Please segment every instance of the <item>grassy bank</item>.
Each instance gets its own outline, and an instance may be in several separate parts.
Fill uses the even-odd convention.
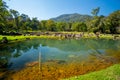
[[[18,36],[4,36],[0,35],[0,41],[1,41],[3,37],[7,37],[8,41],[19,41],[29,39],[40,38],[53,39],[62,39],[64,38],[60,38],[56,36],[49,36],[45,35],[37,36],[22,36],[24,35]]]
[[[68,79],[63,79],[66,80],[120,80],[120,64],[116,64],[106,69],[100,71],[92,72],[91,73],[79,76],[72,77]]]
[[[1,41],[3,37],[8,37],[6,38],[10,41],[23,40],[27,39],[30,38],[28,39],[39,38],[43,38],[56,39],[63,39],[66,37],[62,36],[61,38],[61,36],[47,35],[42,35],[38,36],[34,35],[30,36],[31,35],[27,36],[22,35],[20,36],[6,36],[0,35],[0,41]],[[101,39],[113,39],[114,36],[110,34],[107,34],[103,35],[105,34],[100,34],[99,37]],[[90,34],[87,33],[83,33],[85,34],[81,37],[84,38],[95,38],[93,39],[97,38],[95,34],[93,33],[88,33]],[[74,32],[59,32],[62,34],[80,34],[82,33]],[[52,31],[51,34],[54,34]],[[117,36],[119,36],[118,34]]]

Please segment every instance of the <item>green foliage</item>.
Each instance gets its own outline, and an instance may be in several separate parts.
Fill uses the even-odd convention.
[[[46,25],[47,32],[48,31],[55,31],[56,30],[55,26],[56,26],[54,22],[55,21],[50,20],[47,20]]]
[[[11,32],[20,33],[27,33],[29,31],[70,31],[87,32],[94,32],[94,33],[98,32],[105,33],[109,33],[113,34],[120,33],[120,10],[116,11],[112,13],[108,16],[106,17],[102,15],[100,16],[98,16],[100,9],[99,7],[92,10],[93,17],[88,15],[81,15],[76,13],[72,14],[68,14],[62,15],[56,18],[53,18],[49,20],[44,20],[40,21],[36,18],[29,19],[31,18],[29,16],[25,14],[21,14],[17,11],[12,9],[9,10],[7,9],[8,7],[4,1],[2,0],[0,0],[0,34],[11,33]]]
[[[68,25],[64,22],[57,22],[56,27],[57,27],[57,31],[65,31],[65,27]]]
[[[17,33],[19,30],[19,26],[20,28],[19,23],[19,15],[20,15],[18,11],[11,9],[10,8],[10,12],[14,20],[13,25],[14,28]]]
[[[5,28],[7,21],[7,20],[9,13],[7,9],[9,7],[5,4],[7,3],[2,0],[0,0],[0,34],[4,32],[2,31],[7,28]]]
[[[38,30],[39,26],[39,20],[36,19],[38,18],[34,18],[31,20],[31,24],[30,22],[32,30]]]
[[[40,23],[41,26],[40,30],[45,31],[46,30],[46,26],[47,20],[42,20]]]
[[[116,11],[112,13],[107,17],[106,22],[107,26],[109,26],[109,29],[111,33],[115,34],[116,33],[120,33],[118,31],[120,28],[120,10],[119,10],[117,11]]]
[[[87,27],[85,23],[81,22],[76,22],[72,24],[72,30],[75,31],[82,32],[87,31]]]

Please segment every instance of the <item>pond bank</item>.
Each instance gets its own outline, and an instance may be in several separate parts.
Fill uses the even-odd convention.
[[[7,38],[9,42],[19,41],[32,39],[37,38],[53,39],[61,39],[59,40],[64,39],[75,39],[86,38],[101,39],[114,39],[115,40],[120,39],[120,35],[116,34],[112,35],[113,34],[98,34],[98,35],[93,33],[89,33],[77,32],[48,32],[44,33],[34,33],[22,35],[16,36],[12,36],[0,35],[0,44],[2,42],[2,38],[5,37]]]
[[[8,41],[8,43],[17,42],[27,40],[38,38],[41,39],[64,39],[61,37],[62,38],[58,37],[50,36],[45,35],[37,36],[23,36],[25,35],[17,36],[6,36],[0,35],[0,43],[2,46],[2,41],[3,37],[6,37]]]

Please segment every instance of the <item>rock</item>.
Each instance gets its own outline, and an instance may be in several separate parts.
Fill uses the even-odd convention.
[[[8,41],[7,37],[3,37],[1,42],[4,43],[8,43]]]
[[[72,55],[68,55],[69,58],[75,58],[77,56],[70,54]]]
[[[113,37],[113,40],[119,40],[120,38],[117,34],[116,36]]]
[[[47,60],[47,62],[50,62],[59,64],[63,64],[67,61],[61,60]]]
[[[79,38],[83,36],[81,34],[77,34],[76,33],[75,38]]]
[[[96,32],[95,34],[98,39],[100,38],[99,35],[100,37],[100,32]]]
[[[28,67],[31,67],[36,65],[40,62],[37,61],[32,62],[24,64]]]
[[[30,40],[30,38],[26,38],[26,40]]]

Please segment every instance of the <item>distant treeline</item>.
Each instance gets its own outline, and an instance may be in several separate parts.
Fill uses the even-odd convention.
[[[0,34],[11,33],[24,33],[30,31],[51,31],[55,32],[60,31],[70,31],[87,32],[92,32],[97,33],[95,32],[108,33],[113,34],[120,33],[120,10],[115,11],[108,16],[107,17],[102,15],[100,16],[98,16],[99,11],[100,9],[99,7],[92,10],[91,13],[93,14],[93,18],[89,18],[85,17],[84,21],[79,21],[67,22],[63,22],[65,21],[58,22],[51,20],[44,20],[40,21],[36,18],[29,19],[31,18],[29,16],[25,14],[21,14],[17,11],[12,9],[8,9],[8,7],[4,1],[2,0],[0,0]]]

